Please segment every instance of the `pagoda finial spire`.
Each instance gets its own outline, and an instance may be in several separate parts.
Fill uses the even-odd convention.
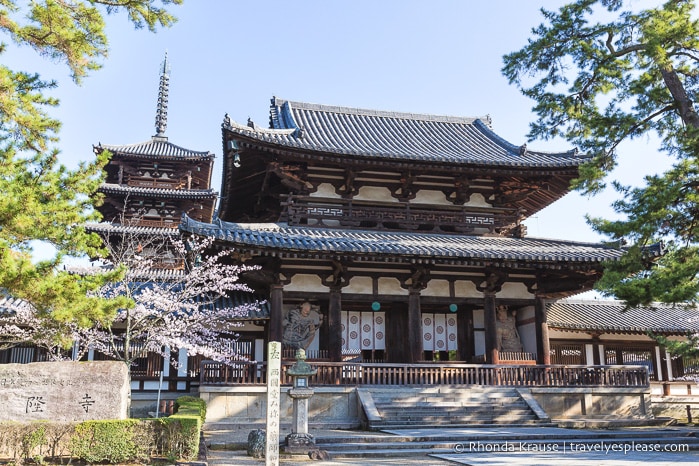
[[[167,52],[166,50],[164,62],[162,62],[157,105],[155,124],[156,132],[156,137],[165,137],[165,133],[167,126],[167,112],[168,104],[169,86],[170,68],[168,60]]]

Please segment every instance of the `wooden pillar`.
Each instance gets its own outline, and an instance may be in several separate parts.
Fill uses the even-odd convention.
[[[269,333],[269,341],[275,341],[282,342],[283,332],[283,317],[282,313],[283,303],[283,286],[279,284],[272,284],[270,291],[270,310]]]
[[[487,292],[484,297],[484,315],[485,337],[485,347],[486,364],[499,364],[499,353],[497,341],[497,323],[495,295],[496,294]]]
[[[474,340],[475,342],[474,332],[473,309],[460,306],[460,307],[457,313],[457,336],[458,358],[463,361],[470,364],[475,354]]]
[[[551,364],[550,351],[549,328],[548,330],[546,303],[544,297],[537,296],[535,299],[535,325],[537,358],[537,364],[549,365]]]
[[[415,363],[424,360],[423,351],[421,324],[420,291],[416,289],[412,288],[409,290],[408,311],[408,330],[409,354],[409,362]]]
[[[599,334],[596,334],[592,335],[592,343],[593,359],[592,364],[595,365],[601,365],[600,352],[600,338]]]
[[[663,381],[670,381],[671,379],[670,375],[668,368],[668,363],[670,356],[667,352],[665,346],[659,346],[660,360],[659,362],[660,366],[658,373],[661,375]]]
[[[328,346],[329,358],[331,362],[340,362],[342,359],[342,348],[341,295],[341,287],[337,286],[331,286],[329,294],[328,313]]]

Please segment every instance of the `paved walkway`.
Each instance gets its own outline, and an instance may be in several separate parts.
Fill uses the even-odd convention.
[[[504,442],[498,446],[490,446],[488,452],[478,451],[478,445],[454,444],[454,454],[418,454],[411,456],[399,456],[383,458],[340,458],[327,461],[314,461],[300,456],[280,458],[280,465],[289,466],[359,466],[368,465],[425,466],[464,465],[479,466],[503,466],[507,465],[524,466],[544,465],[549,466],[645,466],[699,465],[699,451],[674,452],[664,451],[647,451],[654,448],[678,449],[676,445],[663,445],[662,440],[658,440],[659,447],[648,447],[646,443],[635,445],[633,451],[622,451],[632,447],[615,444],[612,438],[583,446],[571,442],[555,447],[553,441],[561,431],[557,428],[515,428],[508,431],[516,442],[518,437],[533,433],[544,434],[552,440],[552,444],[540,443],[531,445],[530,451],[515,452]],[[209,450],[208,465],[213,466],[240,466],[263,465],[265,460],[248,457],[244,450],[233,451]],[[249,427],[226,431],[204,432],[207,443],[231,446],[246,444]],[[311,434],[318,438],[376,435],[392,436],[388,433],[336,430],[311,430]],[[461,434],[471,431],[486,439],[491,435],[503,435],[503,429],[459,429]],[[416,436],[421,434],[434,435],[436,429],[415,429],[393,432],[397,434]],[[448,429],[438,429],[443,435]],[[570,430],[564,429],[570,435]],[[499,447],[499,451],[492,450]]]

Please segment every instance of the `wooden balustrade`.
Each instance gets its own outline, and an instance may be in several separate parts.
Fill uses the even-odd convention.
[[[141,177],[131,176],[127,178],[127,185],[134,187],[142,187],[168,189],[185,189],[186,183],[184,179],[151,178],[147,177]]]
[[[311,364],[318,372],[308,380],[311,386],[336,385],[350,386],[365,385],[495,385],[565,387],[574,386],[607,386],[626,387],[649,386],[649,376],[645,366],[587,366],[541,365],[485,365],[463,364],[401,364],[379,363],[342,363],[318,362]],[[204,360],[201,371],[201,384],[212,385],[258,385],[266,383],[266,367],[264,363],[237,363],[230,365]],[[293,362],[282,362],[281,382],[288,386],[293,382],[286,372]]]
[[[450,231],[470,232],[477,228],[485,228],[492,232],[505,228],[513,228],[518,225],[521,217],[517,209],[507,208],[484,208],[469,206],[442,206],[438,209],[423,205],[415,205],[404,202],[397,203],[379,202],[368,203],[349,199],[317,198],[306,196],[289,196],[281,203],[286,209],[281,219],[292,225],[310,224],[314,222],[321,227],[337,224],[352,227],[365,227],[438,230],[446,228]]]

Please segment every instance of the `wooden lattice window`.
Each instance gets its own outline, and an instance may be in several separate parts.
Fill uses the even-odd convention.
[[[605,345],[604,351],[605,355],[605,364],[610,365],[635,365],[646,366],[651,380],[657,380],[657,372],[654,347],[619,345]]]
[[[585,352],[583,343],[551,343],[550,348],[550,356],[552,364],[569,365],[585,365]]]

